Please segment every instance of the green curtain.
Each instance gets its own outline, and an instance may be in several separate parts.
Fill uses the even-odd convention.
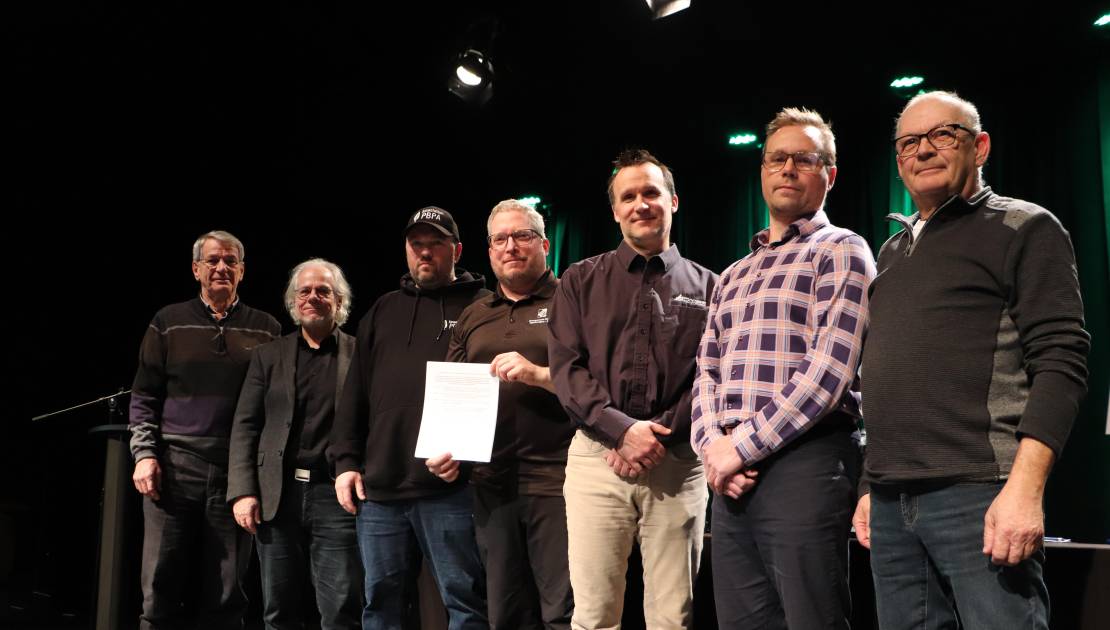
[[[1098,70],[1097,105],[1096,110],[1098,114],[1101,174],[1102,190],[1102,219],[1106,244],[1110,244],[1110,64],[1102,63]],[[1106,258],[1108,276],[1110,276],[1110,254]]]
[[[896,159],[892,156],[888,160],[888,187],[889,191],[888,198],[888,213],[899,213],[906,216],[912,215],[916,210],[911,198],[898,174]],[[903,229],[901,225],[894,221],[886,221],[887,225],[885,232],[887,239]],[[875,245],[877,250],[881,242]],[[885,220],[885,214],[881,220]]]
[[[571,264],[583,258],[582,248],[583,244],[581,225],[577,225],[570,213],[556,211],[551,207],[546,207],[546,213],[547,233],[550,243],[550,248],[548,256],[548,265],[557,276]]]

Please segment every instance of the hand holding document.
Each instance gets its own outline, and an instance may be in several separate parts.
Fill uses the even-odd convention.
[[[450,452],[453,460],[482,462],[490,462],[496,424],[499,387],[499,379],[489,374],[489,364],[439,362],[428,362],[422,419],[414,456],[418,458],[431,458]]]

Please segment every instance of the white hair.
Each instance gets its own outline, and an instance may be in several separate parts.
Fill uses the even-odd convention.
[[[298,277],[307,267],[318,266],[327,269],[332,275],[334,292],[336,300],[336,312],[335,321],[338,326],[344,325],[349,318],[353,296],[351,288],[339,266],[323,258],[313,258],[300,263],[291,271],[284,298],[286,308],[295,324],[300,325],[301,319],[295,306]]]
[[[952,105],[960,111],[961,115],[960,123],[977,133],[982,131],[980,116],[977,108],[973,103],[962,98],[954,92],[937,90],[920,94],[912,98],[903,109],[896,120],[895,129],[899,126],[902,118],[908,109],[925,100],[940,100]]]
[[[522,213],[528,220],[530,227],[538,233],[541,238],[546,238],[545,233],[545,225],[543,217],[531,206],[516,199],[507,199],[500,202],[492,209],[487,222],[487,235],[490,235],[493,220],[496,215],[504,212],[515,211]]]

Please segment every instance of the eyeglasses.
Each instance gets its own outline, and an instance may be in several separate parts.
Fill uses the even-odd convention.
[[[210,257],[200,261],[210,269],[214,269],[218,267],[222,261],[226,267],[234,269],[240,265],[241,261],[235,256],[227,256],[225,257]]]
[[[821,153],[811,152],[798,152],[792,153],[775,152],[762,155],[762,165],[770,172],[778,172],[784,169],[788,160],[793,160],[794,168],[801,172],[815,172],[824,166],[825,160]]]
[[[296,296],[302,300],[306,300],[312,295],[314,291],[317,296],[322,299],[329,299],[333,293],[332,289],[326,286],[314,287],[303,287],[296,290]]]
[[[509,239],[512,238],[518,246],[527,246],[535,239],[541,236],[538,232],[532,229],[522,229],[506,234],[492,234],[487,237],[488,244],[494,249],[504,249],[507,245]]]
[[[978,135],[976,132],[958,123],[949,123],[935,127],[924,134],[908,134],[894,139],[893,143],[896,154],[900,157],[909,157],[916,153],[919,149],[921,139],[926,137],[935,149],[941,149],[951,147],[957,143],[959,130],[965,131],[973,136]]]

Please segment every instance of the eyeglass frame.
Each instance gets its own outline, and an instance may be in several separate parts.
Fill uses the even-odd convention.
[[[959,142],[958,138],[954,133],[954,139],[952,143],[941,146],[937,146],[935,142],[929,136],[938,130],[943,128],[950,127],[968,132],[975,139],[981,132],[976,131],[956,122],[952,122],[935,126],[923,134],[904,134],[893,139],[892,143],[896,156],[903,159],[913,156],[923,139],[928,139],[930,144],[934,149],[938,150],[957,145]],[[907,152],[898,150],[898,141],[911,137],[915,138],[916,142],[914,150]]]
[[[776,151],[775,154],[782,154],[786,156],[781,167],[774,169],[766,164],[767,152],[761,153],[761,167],[765,168],[771,173],[781,172],[785,167],[787,161],[793,161],[796,170],[800,172],[813,173],[820,171],[823,168],[830,166],[828,158],[823,152],[815,151],[800,151],[792,152]],[[817,157],[818,161],[817,167],[812,170],[808,170],[804,168],[800,168],[795,157],[799,155],[812,155]]]
[[[487,236],[487,240],[488,246],[494,249],[504,249],[508,244],[509,239],[513,239],[518,245],[522,245],[529,244],[537,238],[541,239],[545,238],[543,234],[532,228],[525,228],[506,234],[491,234]],[[526,232],[533,234],[526,242],[521,242],[516,235]],[[494,245],[494,238],[505,236],[505,241],[500,245]]]
[[[236,269],[244,262],[237,257],[231,256],[225,257],[217,257],[202,259],[195,261],[204,265],[209,269],[216,269],[221,262],[230,269]],[[215,263],[211,261],[215,259]]]
[[[313,287],[302,287],[294,290],[294,294],[295,298],[303,301],[308,299],[314,294],[322,299],[327,299],[336,295],[335,290],[324,284],[323,286]]]

